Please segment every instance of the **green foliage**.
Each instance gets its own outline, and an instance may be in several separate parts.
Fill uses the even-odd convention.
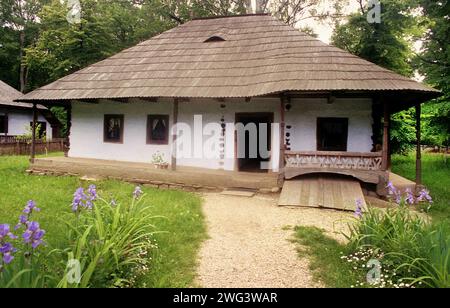
[[[450,224],[450,160],[443,154],[430,154],[424,153],[422,156],[422,175],[424,185],[429,189],[434,201],[433,205],[429,213],[433,216],[433,220],[446,221]],[[398,155],[394,155],[392,158],[392,171],[411,180],[415,180],[415,154],[410,152],[408,156]]]
[[[403,75],[407,76],[411,76],[413,72],[410,62],[413,54],[411,37],[419,36],[422,30],[417,23],[418,17],[413,15],[415,7],[417,9],[417,1],[413,0],[386,0],[382,2],[381,17],[381,23],[376,23],[370,24],[367,20],[367,13],[365,9],[362,9],[348,18],[348,22],[343,24],[337,24],[332,40],[335,45],[367,60]]]
[[[67,112],[66,108],[57,106],[53,106],[55,107],[51,107],[50,109],[52,113],[58,120],[62,125],[61,129],[61,133],[62,137],[67,137],[68,135],[68,125]]]
[[[366,247],[377,248],[384,252],[404,252],[406,255],[414,252],[418,249],[414,246],[425,229],[426,225],[424,221],[416,214],[412,214],[409,209],[404,206],[400,206],[392,209],[383,210],[371,207],[364,213],[361,219],[349,225],[350,232],[347,236],[351,248],[355,250],[361,247]]]
[[[153,234],[157,228],[151,223],[156,219],[152,215],[152,210],[150,206],[145,204],[142,198],[137,199],[133,198],[131,202],[117,204],[101,199],[94,204],[92,211],[84,211],[78,216],[75,224],[68,224],[69,228],[72,232],[70,242],[74,243],[68,251],[68,260],[75,259],[81,263],[81,284],[71,284],[67,279],[67,273],[59,284],[60,287],[101,287],[119,285],[126,285],[133,286],[138,275],[144,275],[148,272],[149,260],[148,255],[153,247]]]
[[[165,232],[152,234],[152,246],[157,242],[157,247],[153,247],[146,259],[151,263],[147,272],[139,277],[134,271],[120,271],[110,278],[108,285],[114,284],[119,287],[128,286],[133,276],[137,276],[134,286],[151,287],[191,287],[194,283],[196,272],[197,252],[206,236],[204,220],[201,210],[201,200],[195,195],[180,191],[144,189],[149,206],[139,203],[136,207],[154,215],[145,225],[150,228],[149,224],[153,224]],[[40,268],[33,272],[45,273],[45,282],[41,278],[33,280],[37,286],[54,287],[64,275],[69,251],[62,251],[68,247],[73,248],[74,243],[68,233],[68,224],[76,227],[76,216],[70,212],[73,191],[83,183],[76,177],[62,176],[58,177],[44,176],[28,176],[25,171],[29,165],[27,156],[2,157],[0,161],[0,221],[14,226],[17,222],[20,213],[28,200],[34,199],[41,209],[37,217],[42,229],[46,230],[45,241],[47,245],[43,247],[39,259]],[[121,213],[125,212],[124,208],[129,202],[134,185],[110,180],[97,182],[98,191],[107,199],[113,198],[122,206]],[[111,234],[124,235],[116,229],[105,225],[89,231],[87,238],[93,238],[98,234],[98,230],[105,230],[109,240]],[[92,252],[89,256],[94,256],[95,252],[100,253],[102,245],[98,242],[89,242],[87,251]],[[18,276],[25,282],[16,281],[13,286],[30,286],[29,279],[24,273]],[[80,219],[80,229],[87,223],[94,218],[91,212]],[[113,213],[102,212],[102,221],[106,222],[113,217]],[[97,281],[106,273],[94,273],[91,282]],[[18,258],[9,265],[24,268],[19,262],[23,262]],[[121,226],[122,230],[131,230],[126,226]],[[140,269],[146,264],[141,264],[135,268]],[[107,206],[99,203],[99,209]],[[122,281],[118,277],[125,277],[126,281]],[[113,249],[109,256],[116,254]],[[119,260],[119,264],[127,265]]]
[[[448,163],[440,154],[423,154],[423,179],[425,184],[431,192],[434,202],[429,213],[433,219],[432,223],[404,207],[386,210],[371,208],[363,214],[363,218],[350,225],[350,233],[345,233],[349,239],[349,244],[340,244],[324,235],[323,232],[314,228],[302,227],[297,228],[296,236],[298,243],[307,248],[300,248],[300,256],[308,256],[311,260],[311,266],[314,276],[324,282],[329,287],[372,287],[365,282],[367,271],[367,260],[374,258],[381,261],[383,274],[388,276],[384,287],[400,287],[410,285],[417,287],[449,287],[450,259],[450,208],[449,204],[450,188],[450,172]],[[393,155],[393,171],[414,180],[415,166],[414,155],[407,156]]]
[[[25,133],[21,135],[16,137],[16,139],[21,141],[31,143],[33,132],[32,126],[28,125],[25,125],[24,129],[25,131]],[[45,142],[46,138],[45,132],[43,132],[42,137],[43,138],[39,138],[39,132],[41,131],[41,127],[42,128],[40,123],[36,123],[35,132],[36,140],[40,140]]]
[[[423,13],[426,18],[424,22],[425,26],[428,30],[424,35],[422,51],[418,58],[418,67],[421,73],[425,75],[426,81],[443,91],[445,95],[443,100],[448,101],[450,98],[450,26],[449,18],[450,6],[450,1],[446,0],[439,1],[431,0],[419,0],[423,9]]]
[[[449,19],[450,5],[450,1],[446,0],[441,1],[427,0],[420,0],[421,7],[423,8],[423,13],[426,17],[423,23],[428,30],[424,35],[423,42],[422,51],[415,59],[415,66],[425,77],[425,81],[439,89],[443,92],[443,97],[437,99],[425,106],[424,111],[426,115],[425,130],[425,141],[431,145],[448,146],[450,143],[450,54],[450,24]]]
[[[415,126],[416,122],[415,117],[415,109],[411,107],[411,109],[397,113],[391,116],[391,124],[390,139],[391,151],[395,153],[407,154],[413,147],[416,139],[416,131]]]
[[[430,287],[450,287],[450,230],[444,225],[429,225],[420,217],[413,213],[406,207],[402,206],[394,209],[383,210],[371,208],[363,215],[361,219],[350,225],[349,246],[355,251],[362,248],[370,248],[378,250],[384,253],[382,263],[395,267],[397,275],[401,281],[415,286],[424,285]]]
[[[161,1],[152,0],[136,2],[137,1],[81,0],[81,22],[77,24],[70,24],[66,19],[68,12],[67,3],[54,0],[41,2],[42,6],[37,13],[40,22],[35,28],[31,40],[25,44],[25,52],[24,63],[28,70],[27,88],[32,89],[41,86],[107,57],[117,52],[163,31],[173,26],[173,21],[165,15],[165,10]]]
[[[17,37],[17,33],[13,30],[9,28],[5,27],[0,27],[0,80],[4,81],[15,88],[19,88],[19,66],[20,62],[19,55],[19,45]]]
[[[450,51],[449,47],[450,35],[448,17],[449,1],[419,0],[387,0],[382,2],[381,24],[369,24],[366,19],[366,8],[362,9],[348,18],[347,23],[337,25],[332,40],[335,45],[374,63],[403,75],[412,77],[415,68],[426,77],[425,81],[446,93],[448,97],[426,105],[423,109],[423,142],[430,145],[448,145],[450,136],[450,120],[448,99],[449,87]],[[392,148],[395,153],[404,153],[411,148],[411,144],[414,140],[414,121],[410,111],[405,111],[393,116],[391,134]],[[424,42],[423,49],[419,55],[415,52],[414,43],[417,39]]]

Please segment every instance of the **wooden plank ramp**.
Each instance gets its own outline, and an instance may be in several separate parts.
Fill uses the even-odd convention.
[[[361,200],[364,208],[366,207],[362,190],[359,182],[354,179],[330,175],[314,175],[285,181],[278,203],[279,206],[293,206],[334,209],[350,211],[354,211],[356,207],[356,200]]]

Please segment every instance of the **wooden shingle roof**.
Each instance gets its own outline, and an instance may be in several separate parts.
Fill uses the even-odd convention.
[[[33,104],[30,103],[18,102],[13,101],[21,98],[23,94],[15,89],[4,82],[0,80],[0,106],[14,107],[23,108],[32,108]],[[39,109],[46,109],[46,107],[39,105],[38,106]]]
[[[295,29],[268,15],[252,15],[220,18],[197,19],[174,28],[115,55],[36,90],[23,97],[22,101],[146,97],[192,97],[216,98],[260,96],[287,91],[413,91],[423,94],[439,91],[385,69],[342,50],[326,44]],[[215,39],[205,43],[211,37],[221,37],[222,41]]]

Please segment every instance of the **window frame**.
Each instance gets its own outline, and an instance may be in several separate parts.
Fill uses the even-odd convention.
[[[147,116],[147,124],[146,139],[146,143],[150,145],[167,145],[169,144],[169,140],[170,116],[167,114],[152,114]],[[152,137],[151,130],[153,122],[157,119],[161,119],[166,120],[167,124],[167,125],[165,133],[165,138],[162,140],[156,140],[152,139]]]
[[[318,117],[317,119],[316,130],[316,147],[317,151],[332,152],[347,152],[348,150],[349,125],[349,118],[339,117]],[[345,143],[343,144],[342,149],[328,149],[324,147],[322,147],[321,143],[322,137],[321,139],[322,131],[322,123],[326,121],[329,121],[340,122],[345,124],[345,138],[346,139],[342,138]]]
[[[105,114],[104,116],[103,129],[103,139],[104,143],[123,144],[124,138],[124,115],[122,114]],[[108,138],[107,133],[107,129],[106,122],[113,118],[119,118],[120,124],[120,136],[119,140],[111,139]]]

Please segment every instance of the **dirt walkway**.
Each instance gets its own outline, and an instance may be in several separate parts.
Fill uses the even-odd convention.
[[[291,208],[281,208],[276,206],[276,199],[272,197],[258,196],[251,198],[228,196],[217,194],[204,194],[204,211],[207,221],[210,239],[204,243],[200,253],[200,260],[198,284],[204,287],[216,287],[220,288],[237,287],[320,287],[320,284],[313,283],[307,260],[298,258],[295,245],[289,241],[293,233],[292,229],[285,228],[298,225],[315,226],[325,229],[333,236],[338,236],[335,232],[340,232],[345,225],[345,221],[351,214],[328,210]]]

